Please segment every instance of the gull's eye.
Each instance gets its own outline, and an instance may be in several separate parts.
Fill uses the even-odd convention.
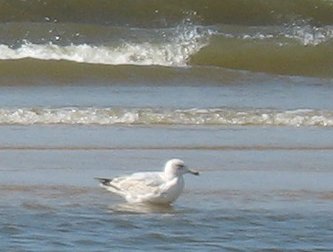
[[[179,166],[178,164],[178,169],[183,169],[184,167],[184,165],[180,164]]]

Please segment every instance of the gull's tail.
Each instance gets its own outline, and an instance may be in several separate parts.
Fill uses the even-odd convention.
[[[111,178],[100,178],[96,177],[95,179],[99,181],[100,182],[100,186],[104,188],[109,191],[119,195],[123,197],[126,197],[126,193],[125,193],[118,187],[112,183],[113,179]]]

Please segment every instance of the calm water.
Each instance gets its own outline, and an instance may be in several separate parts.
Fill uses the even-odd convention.
[[[199,251],[333,251],[333,224],[332,220],[333,198],[333,113],[332,44],[333,6],[330,1],[240,1],[134,1],[97,1],[92,4],[85,0],[67,1],[0,1],[0,248],[4,251],[144,251],[148,250]],[[201,171],[201,177],[185,176],[186,186],[183,194],[171,207],[156,207],[126,204],[123,200],[100,188],[94,177],[111,177],[139,171],[153,171],[162,169],[164,162],[173,157],[182,158],[189,166]]]

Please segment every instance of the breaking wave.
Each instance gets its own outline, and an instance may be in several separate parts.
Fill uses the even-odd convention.
[[[186,66],[190,56],[194,54],[207,44],[208,40],[207,36],[211,32],[207,29],[203,29],[199,27],[184,24],[175,28],[171,31],[168,30],[159,34],[158,38],[150,38],[142,42],[128,40],[115,42],[108,45],[97,45],[85,43],[81,44],[60,45],[52,42],[41,44],[24,41],[20,46],[9,46],[4,44],[0,44],[0,60],[14,60],[28,58],[43,60],[64,60],[85,63],[99,64],[118,65],[150,65],[173,66],[181,67]]]
[[[136,1],[126,0],[102,1],[74,0],[70,2],[63,0],[22,1],[15,0],[0,2],[0,60],[6,61],[30,58],[37,60],[64,60],[73,62],[112,65],[154,65],[172,67],[186,67],[196,65],[278,74],[306,76],[333,77],[333,57],[329,57],[333,50],[333,2],[326,0],[292,0],[288,1],[260,0],[247,1],[243,0],[185,0],[180,2],[173,0],[140,0]]]
[[[54,124],[77,125],[103,125],[107,126],[118,125],[191,125],[214,126],[280,126],[303,127],[313,126],[318,127],[333,127],[333,112],[321,110],[303,109],[280,111],[281,110],[259,109],[245,109],[215,108],[199,109],[195,108],[189,109],[164,109],[142,108],[20,108],[18,109],[0,109],[0,125],[24,125],[41,124],[50,125]]]
[[[33,26],[35,34],[20,42],[9,44],[0,44],[0,60],[5,61],[27,59],[33,59],[42,61],[49,60],[57,61],[62,60],[81,63],[107,65],[132,65],[149,66],[154,65],[170,67],[185,67],[199,65],[218,67],[240,70],[246,70],[291,75],[331,77],[333,72],[333,58],[327,56],[333,51],[333,26],[316,27],[306,23],[267,28],[259,27],[246,27],[219,25],[215,26],[200,26],[194,25],[186,19],[181,25],[168,29],[143,29],[113,28],[106,34],[108,30],[104,29],[90,41],[81,40],[69,42],[76,33],[76,26],[68,28],[69,36],[52,34],[46,37],[47,30],[41,33],[39,26]],[[100,36],[104,38],[100,44],[97,40]],[[83,30],[80,36],[84,37]],[[85,25],[84,29],[89,30]],[[101,34],[105,33],[104,37]]]

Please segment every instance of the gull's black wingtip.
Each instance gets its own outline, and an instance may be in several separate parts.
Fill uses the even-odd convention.
[[[109,186],[111,181],[113,180],[108,178],[103,178],[95,177],[95,179],[99,181],[102,185]]]

